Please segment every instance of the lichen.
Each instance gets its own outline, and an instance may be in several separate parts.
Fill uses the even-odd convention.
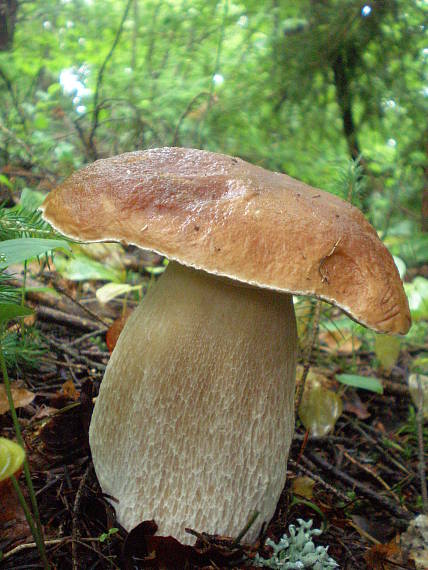
[[[252,565],[280,570],[299,570],[307,568],[315,570],[327,570],[338,568],[338,563],[328,555],[328,547],[320,546],[315,546],[312,537],[321,535],[322,531],[317,529],[312,529],[313,520],[306,521],[298,519],[299,528],[294,525],[289,525],[289,536],[284,535],[277,544],[268,538],[266,545],[273,549],[273,554],[270,559],[263,558],[259,555],[257,555]]]

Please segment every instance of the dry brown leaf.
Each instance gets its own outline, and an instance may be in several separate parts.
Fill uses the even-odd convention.
[[[353,414],[359,419],[367,419],[371,415],[366,406],[361,400],[356,390],[348,390],[342,397],[344,404],[344,410]]]
[[[15,408],[24,407],[30,404],[35,398],[35,394],[27,389],[21,388],[12,387],[11,390],[12,394],[12,398],[14,403]],[[4,414],[9,411],[9,405],[4,385],[0,383],[0,415]]]
[[[76,388],[74,384],[72,379],[68,379],[62,386],[61,389],[61,393],[68,398],[74,401],[76,401],[79,399],[80,393]]]
[[[365,559],[369,570],[393,570],[403,562],[402,552],[395,540],[393,540],[386,544],[377,544],[372,546],[365,554]]]
[[[129,309],[117,319],[113,323],[108,330],[106,334],[106,341],[107,347],[111,355],[115,347],[119,337],[126,322],[132,312],[133,311]]]
[[[361,346],[362,342],[348,329],[340,329],[342,330],[322,331],[318,336],[321,349],[329,353],[350,354],[358,350]]]
[[[31,532],[22,509],[20,505],[16,494],[10,481],[4,481],[0,486],[0,537],[7,543],[15,544],[19,541],[22,541],[31,536]]]

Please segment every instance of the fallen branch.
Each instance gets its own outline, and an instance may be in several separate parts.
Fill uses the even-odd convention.
[[[37,318],[43,321],[52,322],[69,327],[81,329],[88,331],[98,332],[100,329],[99,325],[93,321],[76,315],[66,313],[62,311],[41,305],[35,307],[35,310]]]
[[[354,489],[356,489],[365,497],[377,503],[394,515],[398,519],[397,523],[404,528],[408,528],[404,521],[409,521],[412,519],[413,515],[382,495],[374,491],[361,482],[347,474],[331,464],[316,453],[310,452],[308,455],[311,461],[326,471],[330,473],[350,486]]]

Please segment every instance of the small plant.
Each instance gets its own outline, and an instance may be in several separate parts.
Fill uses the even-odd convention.
[[[119,529],[115,527],[111,527],[113,528],[108,529],[108,531],[101,534],[98,539],[100,543],[108,542],[112,535],[116,534],[119,530]]]
[[[306,522],[298,518],[299,528],[296,529],[295,525],[289,525],[289,538],[285,534],[277,544],[268,538],[265,544],[273,549],[273,556],[268,559],[263,558],[257,555],[253,563],[260,567],[264,567],[281,570],[297,570],[308,568],[315,570],[326,570],[338,568],[338,563],[328,555],[328,547],[320,546],[315,546],[312,537],[322,534],[321,530],[311,528],[313,523],[312,519]]]

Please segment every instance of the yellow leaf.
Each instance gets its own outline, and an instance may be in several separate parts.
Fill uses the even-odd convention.
[[[304,497],[307,499],[311,499],[313,496],[313,489],[315,484],[314,480],[307,476],[300,476],[293,480],[292,485],[292,490],[294,494]]]
[[[400,338],[386,335],[379,334],[375,336],[375,353],[382,367],[387,371],[391,370],[396,363],[400,354],[401,340]]]
[[[323,436],[332,431],[337,420],[342,413],[343,405],[340,396],[333,391],[325,387],[319,378],[314,378],[308,375],[306,382],[304,391],[298,412],[301,420],[305,428],[315,437]]]
[[[6,438],[0,437],[0,481],[6,480],[16,473],[20,469],[25,457],[25,451],[20,445],[13,441]]]

